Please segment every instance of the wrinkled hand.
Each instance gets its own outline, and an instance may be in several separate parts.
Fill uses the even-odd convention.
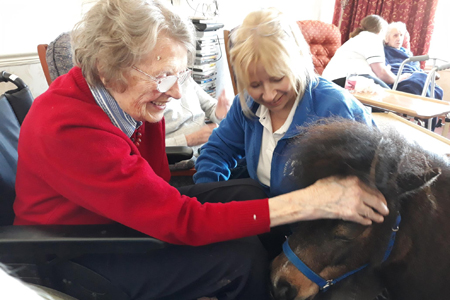
[[[312,198],[313,199],[311,205],[315,206],[320,218],[337,218],[345,220],[352,221],[367,225],[371,225],[372,221],[381,222],[384,220],[383,215],[387,215],[388,211],[384,197],[378,190],[371,189],[355,177],[340,178],[334,177],[329,177],[318,181],[313,185],[309,187]]]
[[[410,73],[402,73],[404,74],[400,75],[399,80],[400,83],[402,81],[409,78],[412,74]]]
[[[225,90],[223,90],[217,100],[218,100],[215,113],[217,118],[220,120],[224,119],[232,104],[233,99],[230,99],[226,97]]]
[[[200,130],[188,135],[186,135],[187,146],[191,147],[201,145],[207,142],[213,130],[213,129],[217,127],[217,124],[213,123],[212,123],[204,125]]]
[[[371,189],[364,184],[356,177],[339,178],[335,176],[319,180],[314,184],[304,189],[299,190],[269,199],[269,207],[271,226],[275,226],[304,220],[327,219],[340,219],[357,222],[366,225],[370,225],[372,221],[381,222],[384,220],[383,216],[389,213],[384,196],[377,190]]]

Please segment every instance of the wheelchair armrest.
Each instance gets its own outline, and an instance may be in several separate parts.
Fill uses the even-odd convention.
[[[0,261],[5,262],[13,260],[18,257],[22,259],[27,258],[31,260],[41,257],[52,255],[61,258],[71,258],[79,256],[83,254],[102,253],[145,253],[152,250],[164,248],[168,244],[120,224],[110,224],[106,225],[39,225],[21,226],[13,225],[0,227]]]
[[[174,164],[183,160],[187,160],[193,157],[193,150],[191,147],[183,146],[166,146],[166,153],[169,163],[170,164]]]

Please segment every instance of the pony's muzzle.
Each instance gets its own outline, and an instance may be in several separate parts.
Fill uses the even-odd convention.
[[[298,290],[287,281],[283,279],[281,279],[275,284],[277,285],[272,285],[272,294],[275,300],[291,300],[295,299],[298,293]]]

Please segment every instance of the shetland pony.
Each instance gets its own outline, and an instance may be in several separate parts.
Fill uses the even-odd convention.
[[[326,280],[335,279],[353,272],[346,280],[369,273],[377,277],[389,293],[391,299],[421,300],[425,299],[442,300],[450,298],[450,167],[447,158],[428,153],[417,144],[408,142],[395,131],[382,132],[353,121],[336,119],[322,122],[304,129],[304,134],[295,141],[297,147],[286,167],[286,176],[293,176],[302,187],[307,187],[319,179],[330,176],[356,176],[367,185],[379,189],[386,199],[390,213],[383,222],[366,226],[341,220],[321,220],[300,222],[292,226],[292,234],[287,242],[296,257],[320,277]],[[274,298],[291,300],[316,299],[327,293],[331,295],[339,286],[339,281],[333,286],[320,287],[304,274],[282,253],[272,263],[271,279]]]

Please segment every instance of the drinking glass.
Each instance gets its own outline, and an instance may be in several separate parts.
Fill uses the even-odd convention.
[[[356,79],[358,75],[355,73],[348,73],[346,77],[345,88],[346,89],[351,93],[355,93]]]

